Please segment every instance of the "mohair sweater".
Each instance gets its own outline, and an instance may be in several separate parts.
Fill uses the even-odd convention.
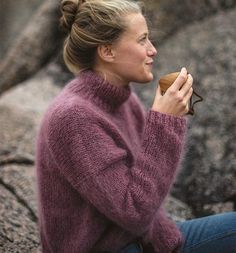
[[[37,140],[36,164],[39,208],[39,221],[42,247],[43,253],[73,253],[114,252],[139,238],[145,243],[151,243],[156,253],[169,253],[181,245],[182,237],[174,222],[168,219],[162,206],[164,200],[167,195],[173,181],[180,162],[186,128],[186,119],[163,114],[150,110],[146,114],[138,99],[129,86],[125,87],[119,87],[109,83],[99,76],[91,71],[84,71],[67,85],[53,102],[46,113],[40,128]]]

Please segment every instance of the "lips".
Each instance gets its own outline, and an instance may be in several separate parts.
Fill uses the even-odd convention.
[[[149,62],[145,64],[147,65],[146,66],[151,69],[152,69],[153,65],[153,62]]]

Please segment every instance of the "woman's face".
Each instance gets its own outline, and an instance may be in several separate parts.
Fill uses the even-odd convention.
[[[110,69],[115,76],[125,85],[132,81],[133,82],[145,83],[151,81],[153,78],[152,70],[153,62],[153,58],[157,53],[155,48],[150,41],[148,36],[149,34],[147,24],[144,17],[141,13],[139,14],[131,14],[126,17],[126,21],[128,22],[129,26],[127,30],[121,36],[112,46],[112,49],[114,53],[114,61],[110,65]]]

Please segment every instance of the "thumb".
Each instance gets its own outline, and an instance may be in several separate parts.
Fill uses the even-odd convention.
[[[157,111],[157,109],[160,99],[161,101],[162,96],[160,87],[158,84],[158,87],[157,87],[155,96],[153,104],[152,109]]]
[[[162,95],[161,89],[159,84],[156,91],[156,97],[161,97]]]

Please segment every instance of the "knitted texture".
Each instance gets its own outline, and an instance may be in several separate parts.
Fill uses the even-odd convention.
[[[144,242],[152,244],[156,253],[170,253],[181,244],[181,235],[175,224],[167,218],[161,206],[171,186],[180,162],[186,128],[186,119],[163,114],[150,110],[145,114],[140,102],[129,86],[121,87],[109,83],[91,71],[84,71],[67,85],[50,106],[43,120],[38,134],[36,160],[39,210],[39,221],[43,253],[53,252],[62,253],[113,252],[134,241],[138,238],[142,238]]]

